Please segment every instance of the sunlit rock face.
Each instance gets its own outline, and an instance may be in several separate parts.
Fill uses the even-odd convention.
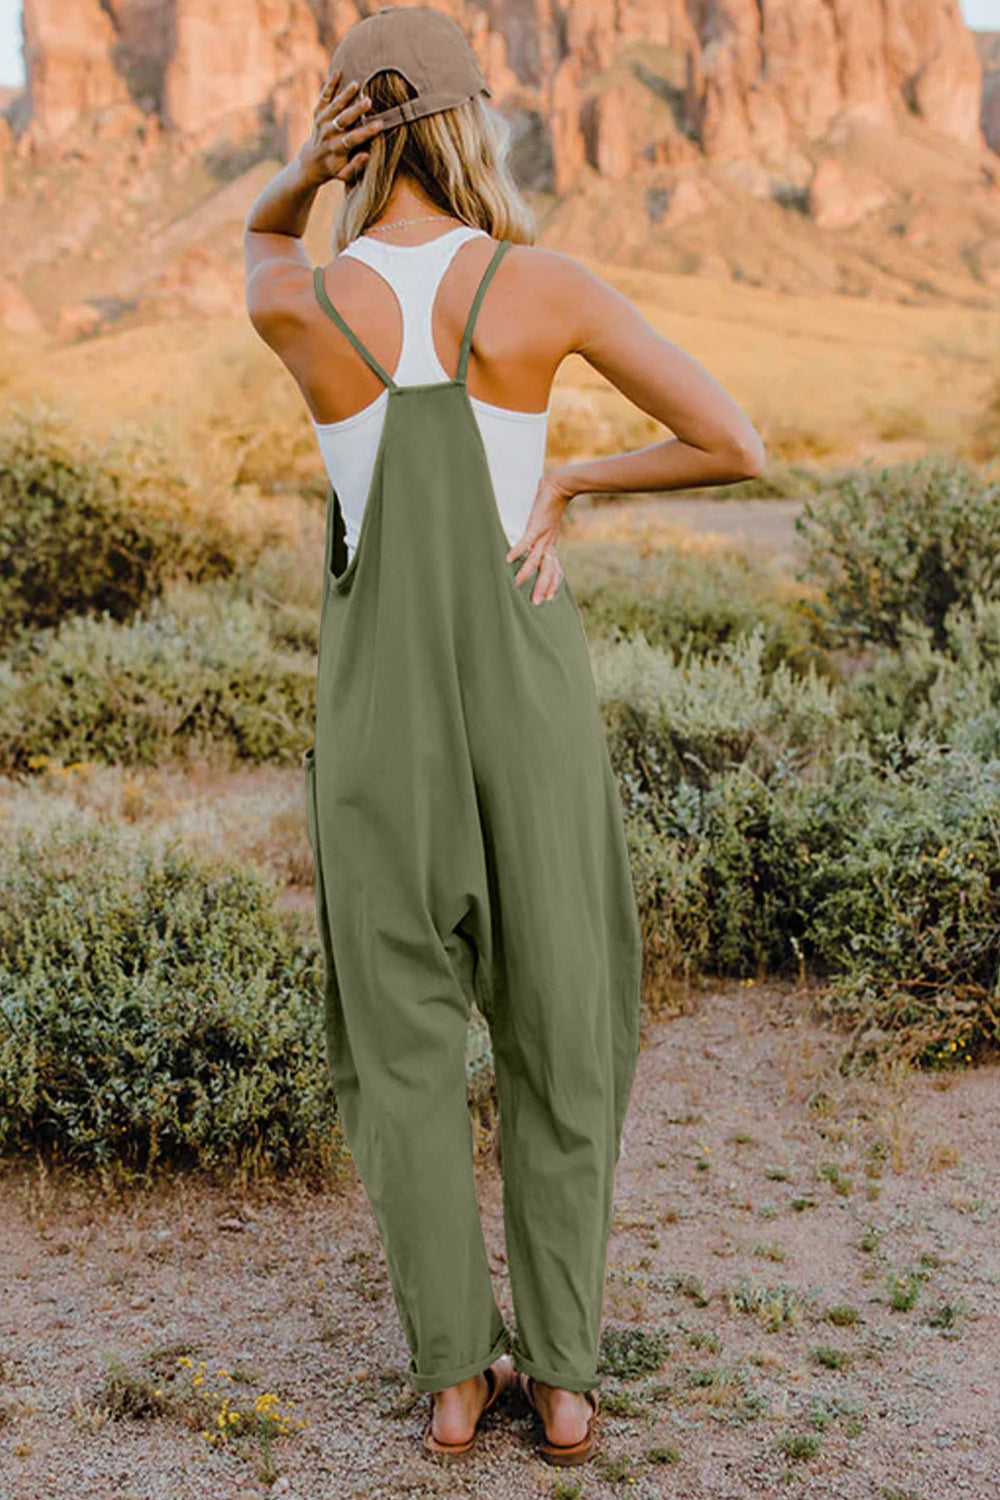
[[[442,6],[464,26],[493,91],[493,101],[536,138],[530,157],[538,186],[565,193],[585,167],[614,180],[649,163],[688,164],[692,151],[706,160],[758,159],[777,172],[803,142],[820,138],[843,115],[857,115],[891,128],[902,110],[963,143],[984,145],[983,126],[995,140],[1000,106],[983,99],[983,63],[953,0],[709,0],[575,0],[570,6],[551,0],[488,0],[486,6],[456,0]],[[70,130],[81,114],[133,104],[137,118],[153,115],[168,130],[203,143],[221,134],[235,138],[267,125],[280,151],[291,152],[307,134],[315,92],[336,39],[361,15],[353,0],[102,0],[24,0],[27,100],[19,118],[35,139],[52,142]]]

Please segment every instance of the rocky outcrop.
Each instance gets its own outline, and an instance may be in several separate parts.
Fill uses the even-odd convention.
[[[996,31],[976,33],[975,39],[983,73],[981,125],[984,136],[991,149],[1000,154],[1000,30]]]
[[[0,327],[6,332],[28,336],[39,332],[42,326],[41,321],[24,291],[13,278],[0,277]]]
[[[932,128],[967,143],[981,142],[980,122],[982,71],[973,35],[962,22],[959,0],[884,0],[886,20],[885,39],[889,86]]]
[[[586,168],[612,181],[661,163],[685,168],[697,159],[729,163],[755,180],[791,182],[801,164],[803,143],[821,142],[837,121],[853,115],[889,127],[907,112],[951,138],[980,149],[982,62],[954,0],[614,0],[439,0],[466,28],[499,105],[529,142],[536,186],[566,193]],[[82,111],[131,105],[160,119],[169,134],[197,145],[269,130],[274,148],[288,156],[308,133],[315,95],[335,40],[370,7],[367,0],[81,0],[24,0],[31,132],[48,142],[69,131]],[[847,199],[871,201],[872,193],[829,181],[819,183],[810,200],[842,222],[853,213]],[[993,107],[984,118],[992,134]]]
[[[144,283],[139,301],[139,306],[153,310],[158,318],[181,316],[213,317],[218,316],[237,317],[244,309],[244,293],[239,281],[235,282],[225,261],[205,245],[196,244],[187,247],[175,257],[164,271]]]
[[[14,136],[13,131],[6,117],[0,115],[0,203],[2,203],[5,196],[6,189],[7,157],[12,153],[14,142]]]
[[[70,302],[60,305],[56,318],[56,330],[59,336],[66,341],[73,342],[92,336],[99,328],[102,320],[99,308],[85,302]]]
[[[824,228],[844,228],[854,224],[886,202],[889,194],[884,184],[871,172],[848,169],[831,156],[821,162],[813,175],[808,191],[809,209],[817,224]]]
[[[166,123],[183,132],[201,135],[206,127],[228,116],[251,115],[280,93],[284,110],[294,109],[297,97],[314,97],[329,58],[320,42],[315,17],[305,0],[256,0],[252,3],[205,5],[203,0],[173,0],[173,45],[165,77],[164,112]]]
[[[896,108],[910,109],[931,127],[970,144],[979,139],[981,68],[972,35],[963,24],[956,0],[884,0],[880,6],[847,0],[709,0],[701,9],[698,50],[692,52],[687,104],[707,154],[720,157],[748,154],[756,148],[779,152],[794,135],[811,141],[822,135],[842,111],[852,112],[891,125]]]
[[[27,96],[30,103],[30,129],[41,140],[56,138],[69,130],[81,113],[129,100],[127,84],[116,67],[113,56],[116,42],[115,28],[98,0],[74,0],[71,6],[63,0],[26,0],[23,12],[24,48]]]

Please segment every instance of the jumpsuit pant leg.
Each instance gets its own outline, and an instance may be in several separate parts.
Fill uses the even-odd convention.
[[[383,862],[368,872],[330,860],[326,873],[352,882],[349,890],[325,888],[323,862],[317,858],[317,902],[327,958],[325,1001],[327,1057],[345,1134],[377,1222],[397,1307],[411,1353],[408,1379],[420,1391],[440,1390],[485,1369],[511,1342],[491,1282],[475,1188],[464,1051],[474,995],[490,1026],[498,1098],[505,1237],[516,1328],[512,1352],[517,1367],[554,1386],[581,1391],[595,1388],[614,1181],[624,1119],[638,1056],[641,942],[618,796],[609,762],[592,748],[559,772],[560,795],[520,795],[529,739],[521,729],[519,761],[497,757],[477,781],[480,875],[464,870],[477,896],[454,927],[435,923],[428,909],[413,900],[413,871]],[[528,784],[553,787],[550,761]],[[453,847],[458,864],[472,845],[466,831]],[[351,914],[329,936],[338,912]]]
[[[322,863],[317,859],[317,904],[327,960],[324,1005],[328,1064],[345,1136],[373,1211],[385,1254],[394,1298],[411,1355],[408,1378],[417,1391],[437,1391],[478,1373],[509,1348],[510,1336],[494,1297],[475,1189],[473,1132],[467,1099],[465,1051],[472,992],[468,945],[455,933],[439,933],[429,914],[417,906],[402,874],[383,869],[376,884],[362,882],[338,908],[338,892],[324,887]],[[337,927],[331,944],[329,923],[339,910],[351,912],[351,922]],[[380,919],[392,911],[391,927]],[[309,829],[315,835],[314,804]]]
[[[582,778],[564,766],[561,793],[526,797],[501,778],[483,803],[491,861],[494,971],[490,1020],[497,1085],[507,1258],[516,1323],[513,1353],[515,1366],[547,1384],[583,1392],[600,1386],[597,1365],[615,1172],[639,1048],[641,938],[617,790],[604,756],[589,753]],[[550,773],[545,788],[560,779]]]

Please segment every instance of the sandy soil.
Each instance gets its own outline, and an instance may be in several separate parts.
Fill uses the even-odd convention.
[[[250,1202],[180,1184],[122,1206],[16,1169],[0,1182],[0,1497],[4,1500],[194,1500],[284,1496],[289,1500],[470,1495],[489,1500],[622,1496],[722,1500],[774,1495],[852,1500],[987,1500],[1000,1477],[1000,1385],[996,1377],[1000,1288],[996,1156],[1000,1135],[1000,1067],[943,1076],[894,1075],[859,1083],[835,1072],[836,1039],[808,1018],[808,1001],[789,988],[734,985],[698,997],[687,1014],[648,1025],[626,1128],[606,1289],[605,1327],[666,1329],[669,1343],[660,1369],[636,1379],[604,1378],[600,1453],[584,1470],[551,1470],[532,1452],[530,1418],[515,1405],[490,1420],[472,1466],[443,1470],[418,1454],[427,1401],[405,1384],[407,1356],[369,1207],[349,1164],[343,1187],[315,1198],[285,1190]],[[173,1393],[178,1353],[237,1375],[249,1397],[272,1391],[312,1425],[275,1440],[270,1460],[250,1437],[210,1447]],[[100,1396],[109,1354],[168,1392],[165,1408],[153,1416],[109,1419]],[[512,1324],[496,1164],[489,1155],[479,1169],[482,1211],[500,1305]],[[893,1310],[890,1278],[909,1275],[913,1306]],[[829,1322],[828,1308],[853,1308],[855,1321]]]

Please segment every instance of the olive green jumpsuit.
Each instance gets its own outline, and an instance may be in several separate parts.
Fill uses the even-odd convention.
[[[356,548],[347,564],[342,512],[334,486],[328,492],[314,743],[305,753],[307,820],[315,867],[317,916],[325,965],[324,1004],[327,1059],[343,1131],[375,1215],[410,1356],[409,1382],[421,1392],[442,1389],[480,1372],[509,1346],[509,1334],[493,1293],[474,1186],[472,1135],[464,1059],[473,998],[490,1027],[497,1087],[506,1248],[515,1322],[514,1364],[542,1381],[580,1392],[598,1386],[597,1359],[615,1168],[639,1047],[641,941],[619,792],[608,754],[581,616],[564,577],[553,599],[531,603],[535,574],[514,582],[524,556],[511,560],[466,379],[474,322],[485,291],[510,242],[499,243],[470,306],[454,379],[398,386],[331,305],[318,266],[313,279],[320,304],[388,388],[387,406]]]

